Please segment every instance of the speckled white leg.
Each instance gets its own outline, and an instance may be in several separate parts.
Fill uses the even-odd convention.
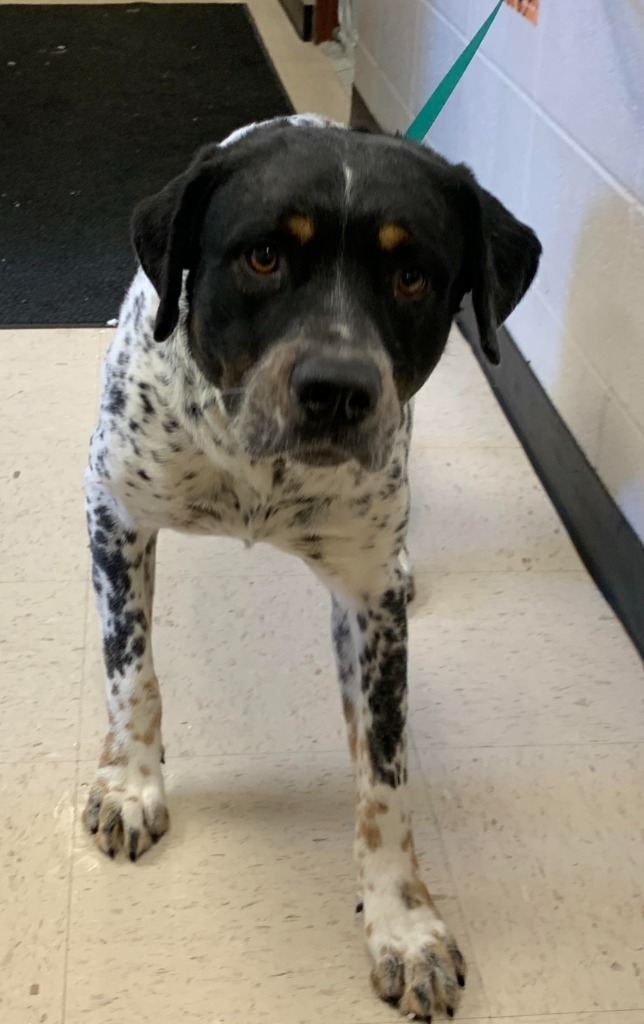
[[[406,581],[400,569],[394,576],[395,585],[375,599],[366,598],[352,607],[333,601],[333,635],[356,784],[356,819],[355,852],[364,911],[365,937],[373,959],[372,981],[379,997],[398,1005],[403,1013],[428,1019],[439,1010],[453,1016],[465,981],[465,964],[458,947],[437,913],[429,893],[418,874],[407,796],[406,705]]]

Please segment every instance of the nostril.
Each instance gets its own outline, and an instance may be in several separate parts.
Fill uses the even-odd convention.
[[[355,388],[347,391],[344,403],[346,416],[349,422],[354,422],[365,418],[373,410],[375,403],[375,395],[366,388]]]
[[[320,418],[333,415],[338,407],[340,397],[336,388],[331,383],[322,381],[312,381],[297,390],[297,396],[300,404],[311,418]]]

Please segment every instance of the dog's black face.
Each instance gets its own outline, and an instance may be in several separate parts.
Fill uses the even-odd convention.
[[[188,270],[188,330],[192,354],[205,376],[222,391],[234,428],[250,454],[259,457],[285,454],[311,464],[335,464],[355,457],[365,468],[378,469],[388,461],[403,405],[425,382],[444,350],[453,317],[464,295],[471,290],[483,346],[490,360],[497,362],[496,329],[526,291],[536,270],[540,251],[535,235],[478,186],[467,168],[451,166],[426,148],[398,139],[329,128],[300,127],[281,121],[257,128],[229,147],[208,147],[186,173],[137,209],[132,225],[140,261],[161,296],[155,336],[163,341],[176,326],[183,271]]]

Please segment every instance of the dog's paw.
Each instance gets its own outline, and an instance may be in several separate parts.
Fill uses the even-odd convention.
[[[168,831],[169,820],[162,774],[158,760],[134,758],[130,759],[120,756],[118,764],[111,764],[100,767],[91,789],[83,817],[84,826],[94,837],[96,844],[101,851],[113,858],[122,847],[130,860],[135,861]]]
[[[465,962],[455,941],[431,905],[408,900],[393,908],[389,904],[386,913],[366,922],[367,942],[374,961],[371,977],[374,989],[380,998],[397,1006],[403,1015],[429,1021],[439,1012],[453,1018],[459,1003],[461,991],[465,984],[466,970]]]

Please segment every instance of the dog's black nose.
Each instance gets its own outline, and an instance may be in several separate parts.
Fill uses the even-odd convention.
[[[324,423],[332,422],[338,426],[358,425],[376,408],[381,392],[381,381],[380,374],[374,362],[365,358],[342,359],[329,356],[306,356],[296,363],[291,380],[291,389],[293,396],[309,420]]]

